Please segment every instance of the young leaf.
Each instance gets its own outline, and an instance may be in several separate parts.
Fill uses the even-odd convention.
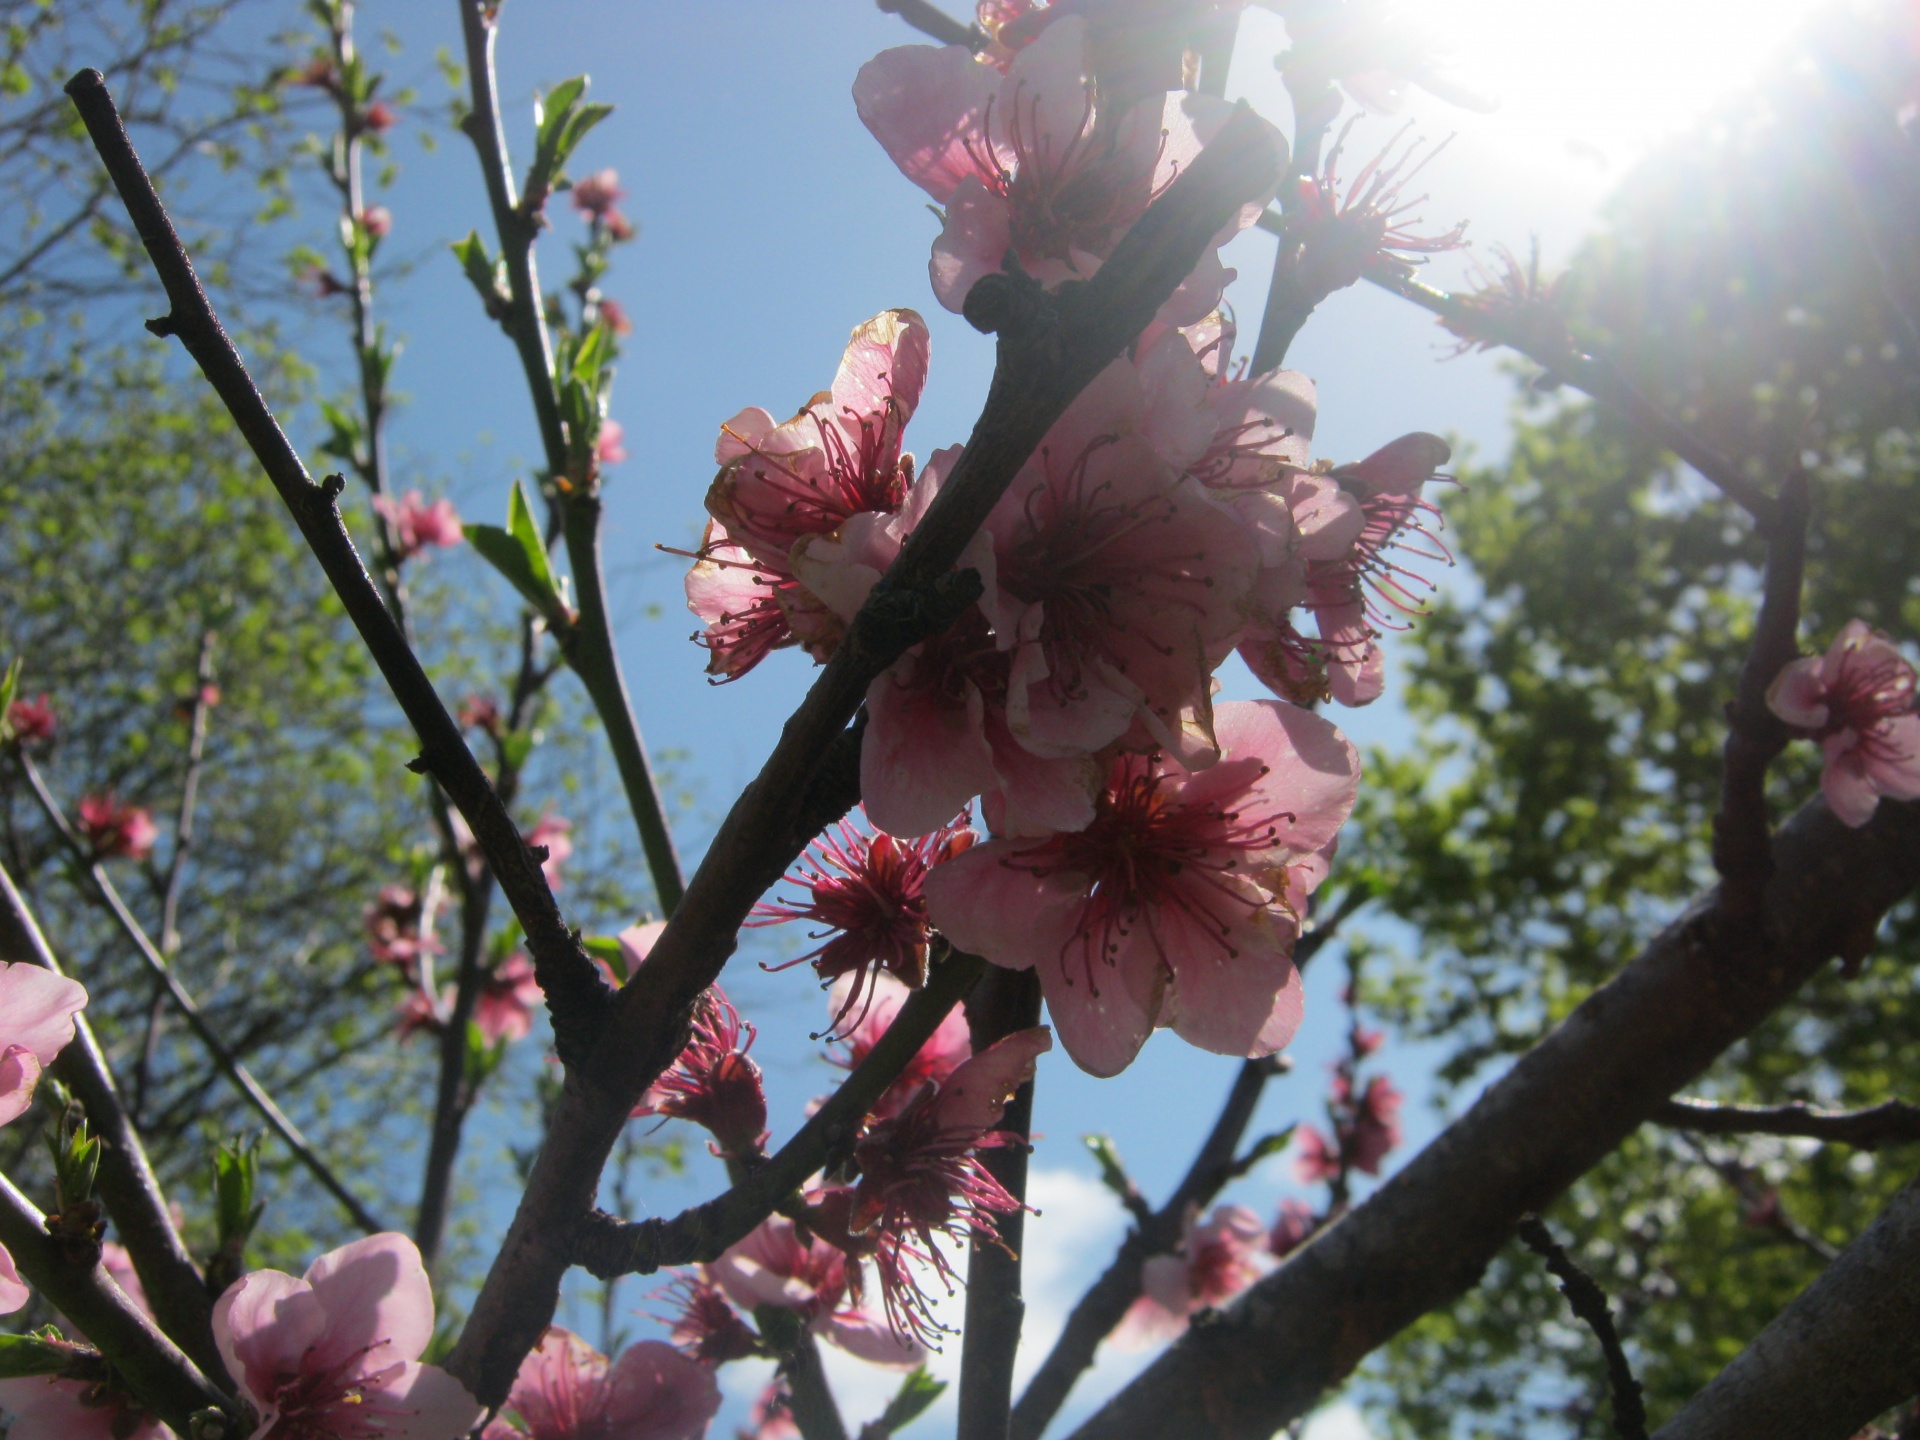
[[[479,524],[467,524],[464,531],[471,546],[496,569],[554,626],[563,627],[573,620],[561,586],[554,574],[546,547],[520,484],[516,481],[510,492],[506,529]]]
[[[908,1425],[930,1407],[948,1387],[948,1382],[934,1378],[922,1365],[904,1378],[899,1389],[876,1424],[881,1436],[890,1436]]]
[[[78,1357],[93,1353],[58,1338],[48,1327],[48,1333],[17,1335],[0,1335],[0,1379],[13,1379],[60,1374]]]

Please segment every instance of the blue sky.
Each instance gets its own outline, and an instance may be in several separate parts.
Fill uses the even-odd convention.
[[[533,91],[584,70],[617,112],[587,140],[573,171],[616,166],[641,232],[604,285],[635,321],[611,404],[631,456],[608,483],[606,549],[627,679],[649,742],[697,780],[696,816],[680,842],[688,853],[754,770],[812,676],[811,662],[789,651],[733,686],[709,686],[679,589],[684,562],[652,549],[697,540],[717,423],[749,403],[785,416],[829,383],[849,329],[887,306],[917,307],[933,328],[932,375],[908,445],[920,455],[966,437],[991,371],[991,342],[936,305],[924,267],[937,222],[858,123],[847,90],[859,65],[878,50],[919,38],[864,0],[722,0],[642,7],[616,0],[512,0],[502,16],[501,89],[516,157],[525,164]],[[1416,132],[1455,143],[1422,177],[1436,229],[1470,217],[1473,237],[1522,247],[1536,233],[1550,261],[1570,254],[1623,170],[1739,76],[1806,4],[1582,5],[1453,0],[1436,5],[1489,87],[1512,96],[1507,109],[1487,118],[1414,104]],[[459,44],[453,3],[362,4],[363,48],[390,28],[402,51],[377,61],[421,99],[393,139],[400,178],[380,199],[396,216],[386,254],[418,262],[380,297],[386,319],[407,341],[394,382],[409,398],[392,431],[397,483],[450,494],[468,518],[498,520],[511,479],[527,474],[539,447],[513,352],[482,315],[444,246],[488,219],[472,150],[442,127],[434,51]],[[1120,1236],[1119,1213],[1093,1182],[1078,1136],[1109,1131],[1150,1196],[1178,1179],[1234,1069],[1162,1033],[1123,1077],[1095,1083],[1057,1054],[1043,1066],[1036,1098],[1038,1231],[1035,1328],[1041,1341]],[[1320,382],[1316,453],[1349,460],[1410,429],[1454,434],[1484,458],[1502,451],[1511,383],[1492,357],[1454,359],[1429,318],[1394,298],[1362,287],[1334,296],[1301,336],[1290,361]],[[762,975],[751,952],[734,963],[725,983],[761,1032],[778,1140],[830,1076],[806,1037],[824,1014],[804,971]],[[1318,1115],[1327,1065],[1344,1043],[1338,956],[1330,951],[1308,977],[1308,1012],[1291,1075],[1271,1086],[1253,1133]],[[1269,60],[1285,39],[1272,15],[1251,12],[1231,83],[1284,128],[1289,118]],[[1242,275],[1227,297],[1251,329],[1261,311],[1272,240],[1254,231],[1226,251]],[[1420,1051],[1390,1044],[1382,1062],[1410,1090],[1409,1136],[1431,1134]],[[1407,720],[1389,699],[1365,713],[1335,715],[1364,746],[1405,739]],[[1291,1187],[1289,1166],[1270,1161],[1232,1196],[1267,1212]],[[672,1210],[718,1185],[718,1169],[697,1163],[695,1180],[649,1195],[654,1209]],[[572,219],[561,215],[540,256],[549,286],[564,278]],[[1402,119],[1367,118],[1353,135],[1350,170],[1394,133]],[[308,358],[343,378],[344,350],[332,329],[316,329]],[[1719,44],[1717,68],[1661,69],[1685,44]],[[471,1150],[476,1181],[499,1175],[492,1137],[480,1126]],[[1132,1368],[1106,1363],[1073,1412]],[[511,1195],[489,1188],[486,1219],[503,1224]],[[1448,256],[1432,272],[1441,284],[1466,274],[1466,261]],[[1228,668],[1228,696],[1256,693],[1244,670]],[[329,218],[316,209],[300,220],[324,246]],[[631,1282],[621,1308],[642,1306],[647,1283]],[[871,1413],[871,1387],[849,1419]]]

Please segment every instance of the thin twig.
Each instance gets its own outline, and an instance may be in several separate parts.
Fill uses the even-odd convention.
[[[196,1434],[194,1414],[212,1408],[226,1416],[225,1435],[241,1434],[240,1407],[211,1383],[206,1374],[128,1299],[101,1264],[96,1246],[91,1255],[71,1255],[45,1228],[46,1217],[4,1177],[0,1175],[0,1240],[24,1277],[101,1350],[138,1397],[179,1435]]]
[[[465,819],[522,925],[553,1020],[556,1048],[563,1062],[572,1063],[590,1051],[607,1018],[607,986],[574,932],[568,928],[536,861],[360,561],[336,505],[345,482],[336,476],[317,486],[281,429],[211,307],[190,260],[136,154],[98,72],[87,70],[66,86],[130,215],[172,303],[169,315],[148,325],[158,334],[177,336],[216,390],[300,528],[423,746],[416,767],[434,775]]]
[[[1607,1370],[1615,1430],[1621,1440],[1648,1440],[1647,1419],[1640,1386],[1625,1355],[1606,1297],[1596,1282],[1574,1262],[1537,1215],[1523,1216],[1517,1227],[1518,1237],[1543,1260],[1556,1279],[1575,1316],[1588,1326],[1601,1346]]]
[[[956,1440],[1008,1440],[1014,1368],[1027,1307],[1021,1290],[1025,1211],[1018,1209],[998,1219],[998,1241],[974,1231],[970,1236],[957,1417]],[[976,1054],[1005,1037],[1039,1024],[1042,996],[1038,973],[989,968],[967,1003],[972,1051]],[[982,1154],[982,1164],[1022,1207],[1026,1201],[1034,1080],[1029,1076],[1006,1107],[1000,1128],[1018,1138],[1017,1142]]]
[[[306,1169],[343,1207],[355,1224],[371,1235],[385,1228],[350,1191],[213,1028],[184,984],[126,905],[103,866],[93,856],[52,795],[30,758],[23,753],[17,757],[33,794],[46,817],[67,846],[77,868],[91,882],[96,894],[156,981],[165,987],[169,997],[216,1065]]]
[[[556,491],[579,617],[556,637],[601,719],[637,827],[661,911],[671,917],[684,895],[684,880],[662,799],[625,683],[612,633],[600,556],[601,501],[595,485]],[[499,103],[493,52],[498,30],[497,7],[486,0],[458,0],[473,105],[462,124],[480,160],[509,284],[510,302],[501,323],[516,347],[535,410],[550,479],[561,483],[568,474],[568,447],[553,376],[553,359],[534,253],[541,218],[517,196]]]
[[[51,1072],[71,1089],[84,1107],[91,1131],[104,1140],[96,1186],[121,1239],[126,1246],[159,1325],[210,1375],[225,1384],[227,1377],[211,1331],[212,1299],[174,1224],[168,1205],[139,1135],[130,1122],[105,1059],[84,1012],[75,1019],[75,1037],[55,1059]],[[30,963],[57,973],[64,973],[33,914],[5,868],[0,868],[0,959]]]
[[[1649,1119],[1655,1124],[1696,1133],[1725,1135],[1756,1134],[1806,1138],[1872,1151],[1889,1145],[1920,1142],[1920,1106],[1897,1098],[1856,1110],[1824,1110],[1799,1102],[1773,1107],[1721,1104],[1679,1096],[1658,1108]]]
[[[576,1084],[571,1074],[504,1245],[447,1365],[484,1401],[496,1400],[549,1322],[572,1251],[568,1241],[588,1209],[601,1169],[638,1095],[680,1051],[691,1005],[727,962],[747,913],[825,823],[841,814],[857,795],[857,732],[847,728],[873,680],[912,645],[945,629],[978,594],[978,576],[952,571],[963,549],[1047,431],[1075,396],[1141,332],[1237,207],[1273,183],[1279,163],[1265,124],[1241,111],[1131,229],[1092,280],[1051,295],[1014,276],[984,276],[966,299],[967,319],[999,334],[998,359],[987,403],[959,462],[821,672],[757,777],[734,804],[645,965],[620,994],[613,1023]]]
[[[895,14],[912,27],[945,44],[960,44],[977,51],[987,43],[987,37],[979,27],[959,21],[926,0],[876,0],[876,6],[881,12]]]

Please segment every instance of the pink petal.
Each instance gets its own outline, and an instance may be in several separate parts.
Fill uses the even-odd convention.
[[[1078,945],[1069,953],[1065,943],[1038,959],[1037,966],[1050,1017],[1066,1052],[1083,1071],[1103,1079],[1117,1074],[1131,1064],[1153,1028],[1164,1002],[1167,973],[1156,957],[1139,950],[1123,955],[1115,966],[1098,965],[1090,978]]]
[[[930,919],[956,946],[1006,968],[1025,969],[1050,956],[1056,957],[1072,937],[1082,904],[1072,887],[1073,876],[1062,883],[1036,876],[1019,864],[1019,847],[1010,841],[989,841],[937,865],[927,876],[923,887]]]
[[[1776,716],[1790,725],[1807,729],[1818,729],[1827,723],[1830,712],[1826,702],[1827,686],[1822,676],[1823,658],[1806,657],[1791,662],[1776,676],[1767,693],[1767,704]]]
[[[718,1409],[722,1398],[713,1370],[662,1341],[641,1341],[622,1353],[609,1372],[610,1395],[606,1412],[606,1433],[632,1440],[700,1440]]]
[[[1006,200],[991,192],[976,176],[969,176],[958,185],[946,207],[944,227],[934,243],[929,266],[931,285],[944,308],[961,313],[965,298],[977,280],[987,274],[998,273],[1011,242],[1010,216]]]
[[[1185,804],[1194,805],[1238,791],[1245,795],[1233,808],[1280,813],[1276,833],[1278,845],[1296,856],[1318,851],[1334,841],[1357,799],[1361,767],[1357,750],[1335,725],[1316,713],[1283,701],[1226,702],[1217,707],[1215,728],[1224,757],[1220,763],[1194,776],[1182,792]],[[1265,766],[1265,774],[1247,775],[1247,767]]]
[[[1075,149],[1092,120],[1092,84],[1087,70],[1088,24],[1082,16],[1070,15],[1047,27],[1038,39],[1017,53],[1004,78],[997,81],[998,93],[992,116],[993,138],[1004,154],[1014,153],[1009,127],[1017,119],[1025,152],[1019,157],[1022,167],[1038,163],[1046,173],[1058,175],[1069,151]],[[1158,116],[1148,116],[1145,123],[1126,128],[1124,133],[1140,147],[1150,140],[1158,148]]]
[[[859,117],[907,177],[939,203],[946,203],[964,178],[978,176],[983,155],[986,110],[1001,80],[962,46],[937,47],[918,45],[889,49],[869,60],[858,72],[852,91]]]
[[[630,978],[643,962],[665,929],[667,922],[663,920],[637,924],[619,932],[616,938],[625,961],[627,974]]]
[[[855,1310],[833,1313],[816,1322],[814,1328],[821,1337],[838,1348],[864,1361],[889,1368],[908,1369],[923,1363],[927,1355],[925,1348],[909,1338],[896,1335],[884,1318]]]
[[[463,1384],[439,1367],[409,1361],[391,1366],[367,1392],[368,1409],[381,1417],[380,1435],[399,1440],[457,1440],[472,1430],[487,1410],[479,1404]]]
[[[48,1065],[74,1036],[74,1017],[88,1002],[86,989],[77,982],[30,963],[0,964],[0,1045],[21,1046],[33,1052],[43,1066]]]
[[[1920,798],[1920,715],[1908,714],[1883,721],[1877,730],[1875,752],[1867,759],[1867,772],[1872,782],[1882,795],[1900,799]],[[1894,752],[1884,756],[1879,752],[1884,749]]]
[[[0,1246],[0,1314],[10,1314],[24,1307],[32,1293],[21,1279],[10,1254],[4,1246]]]
[[[997,1127],[1014,1092],[1033,1075],[1038,1056],[1052,1048],[1052,1035],[1043,1025],[1013,1033],[961,1064],[941,1086],[935,1105],[942,1131],[969,1131],[978,1135]]]
[[[1104,779],[1104,767],[1089,755],[1044,760],[1017,743],[996,716],[988,716],[987,731],[998,788],[987,793],[982,805],[994,833],[1001,836],[1043,836],[1053,832],[1075,832],[1085,829],[1095,817],[1095,800]]]
[[[433,1338],[434,1305],[431,1286],[414,1241],[403,1235],[391,1231],[354,1241],[314,1261],[305,1276],[327,1317],[326,1336],[311,1355],[310,1364],[327,1369],[362,1355],[354,1373],[363,1373],[399,1361],[416,1360]]]
[[[1176,1033],[1195,1046],[1221,1054],[1249,1058],[1275,1053],[1291,1041],[1303,1019],[1303,989],[1298,972],[1290,961],[1291,935],[1280,944],[1279,934],[1293,930],[1292,921],[1266,911],[1269,918],[1264,928],[1271,932],[1263,945],[1253,946],[1248,926],[1235,933],[1239,956],[1190,956],[1175,966],[1174,991],[1169,1007]]]
[[[214,1305],[212,1320],[217,1349],[246,1396],[258,1409],[266,1407],[281,1376],[300,1372],[303,1356],[324,1337],[328,1317],[305,1281],[272,1269],[249,1273],[227,1290]]]
[[[1112,1347],[1124,1353],[1136,1353],[1170,1343],[1186,1330],[1188,1323],[1183,1305],[1176,1311],[1163,1302],[1156,1292],[1170,1292],[1172,1286],[1184,1291],[1186,1265],[1179,1257],[1162,1255],[1150,1258],[1143,1267],[1142,1281],[1144,1293],[1136,1299],[1110,1337]]]
[[[1827,760],[1821,776],[1821,789],[1830,809],[1847,826],[1857,828],[1867,823],[1876,810],[1880,793],[1868,776],[1857,750],[1844,747],[1858,742],[1851,732],[1844,732],[1827,740]]]
[[[9,1045],[0,1055],[0,1125],[6,1124],[26,1111],[30,1105],[42,1068],[39,1058],[25,1046]]]
[[[930,340],[925,321],[916,311],[902,308],[885,311],[854,329],[831,390],[836,413],[846,408],[863,417],[887,413],[889,399],[898,412],[897,423],[903,427],[917,408],[929,367]]]
[[[147,1415],[118,1404],[85,1404],[89,1383],[46,1376],[0,1380],[0,1407],[9,1418],[8,1440],[175,1440],[174,1432]]]
[[[968,682],[960,709],[910,684],[916,656],[913,651],[871,684],[867,697],[869,721],[861,752],[862,793],[868,817],[879,830],[904,838],[927,834],[950,821],[969,799],[996,784],[993,756],[984,733],[985,707],[977,688]]]

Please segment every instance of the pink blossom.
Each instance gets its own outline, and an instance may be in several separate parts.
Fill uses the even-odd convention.
[[[1274,1224],[1269,1233],[1268,1246],[1270,1253],[1277,1258],[1284,1258],[1308,1239],[1318,1227],[1318,1220],[1312,1207],[1300,1200],[1289,1199],[1282,1201]]]
[[[1821,745],[1825,759],[1821,783],[1829,807],[1843,823],[1856,828],[1870,820],[1882,795],[1904,800],[1920,797],[1920,716],[1915,713],[1916,671],[1887,637],[1856,618],[1843,626],[1823,656],[1801,658],[1784,667],[1768,691],[1768,705],[1778,717]]]
[[[363,908],[363,922],[368,939],[370,952],[376,961],[398,965],[410,977],[422,951],[438,952],[443,948],[435,938],[423,940],[420,933],[423,917],[421,899],[411,887],[392,884],[381,887],[374,901]]]
[[[570,837],[572,823],[564,817],[549,814],[544,816],[522,837],[529,848],[546,847],[547,853],[541,864],[541,869],[550,888],[556,892],[562,888],[561,866],[575,854],[575,847]]]
[[[1308,295],[1323,297],[1359,281],[1372,263],[1383,262],[1397,272],[1411,273],[1417,257],[1464,248],[1465,222],[1437,234],[1419,234],[1417,211],[1428,197],[1402,198],[1401,188],[1413,180],[1444,144],[1420,157],[1417,139],[1395,156],[1396,136],[1386,149],[1365,164],[1343,192],[1337,170],[1342,147],[1337,144],[1328,155],[1320,175],[1298,180],[1298,205],[1287,221],[1288,239],[1301,245],[1298,281]]]
[[[712,1370],[661,1341],[643,1341],[628,1347],[613,1364],[569,1331],[551,1326],[521,1366],[505,1405],[507,1415],[486,1427],[482,1440],[696,1440],[705,1435],[722,1399]]]
[[[387,494],[374,495],[371,505],[389,526],[396,561],[404,561],[418,555],[429,546],[450,547],[463,542],[464,532],[460,519],[450,500],[443,498],[428,504],[419,490],[415,489],[398,498]]]
[[[393,220],[390,210],[383,205],[374,205],[363,210],[358,218],[359,225],[366,235],[376,242],[384,238],[391,232]]]
[[[761,1353],[760,1339],[733,1307],[722,1290],[702,1274],[690,1273],[677,1276],[674,1281],[657,1294],[671,1299],[675,1311],[669,1319],[672,1341],[682,1352],[707,1365],[714,1366]]]
[[[473,1019],[484,1040],[491,1044],[502,1040],[517,1041],[526,1038],[531,1030],[534,1009],[542,1002],[544,995],[536,979],[533,965],[524,953],[516,951],[482,979],[474,1005]]]
[[[913,481],[913,460],[901,450],[904,429],[917,407],[927,373],[929,350],[926,325],[917,313],[903,309],[883,312],[853,331],[830,392],[818,396],[785,423],[756,406],[741,411],[722,426],[715,453],[721,468],[705,501],[713,519],[687,581],[688,604],[707,624],[700,640],[712,653],[708,672],[730,679],[744,673],[770,650],[799,642],[821,660],[838,644],[845,620],[802,584],[794,568],[794,548],[806,539],[833,536],[857,516],[882,517],[899,510]]]
[[[748,1416],[748,1428],[737,1432],[738,1440],[801,1440],[801,1432],[791,1413],[791,1395],[785,1377],[777,1375],[761,1392]]]
[[[15,738],[22,743],[51,740],[55,735],[57,727],[56,715],[47,694],[43,692],[35,699],[17,699],[8,706],[7,722]]]
[[[1010,968],[1036,967],[1064,1048],[1085,1071],[1106,1077],[1127,1067],[1155,1025],[1170,1025],[1189,1042],[1218,1053],[1248,1056],[1272,1053],[1290,1040],[1301,1019],[1301,989],[1291,958],[1299,917],[1288,908],[1289,866],[1330,845],[1353,805],[1360,777],[1357,751],[1326,719],[1291,705],[1265,701],[1224,703],[1216,716],[1222,758],[1208,769],[1189,770],[1167,754],[1120,755],[1111,762],[1093,823],[1080,833],[988,841],[938,868],[927,882],[930,917],[956,945]]]
[[[0,1380],[0,1409],[8,1418],[7,1440],[176,1440],[175,1433],[123,1394],[92,1382],[54,1377],[27,1377]]]
[[[463,729],[479,729],[491,735],[498,735],[502,719],[498,704],[492,697],[481,695],[470,695],[460,703],[457,713],[457,720]]]
[[[861,1175],[853,1193],[848,1228],[853,1235],[875,1235],[886,1311],[896,1333],[927,1339],[936,1331],[927,1299],[911,1277],[911,1261],[930,1267],[950,1288],[956,1277],[935,1236],[962,1243],[970,1231],[997,1243],[996,1216],[1014,1213],[1021,1205],[980,1163],[977,1151],[1025,1142],[1024,1138],[997,1128],[1015,1091],[1032,1076],[1038,1055],[1052,1048],[1052,1036],[1045,1026],[1015,1032],[960,1064],[939,1086],[926,1088],[898,1115],[875,1122],[855,1145],[854,1161]]]
[[[1295,1175],[1301,1184],[1315,1184],[1332,1180],[1341,1173],[1340,1149],[1312,1124],[1302,1124],[1295,1132],[1297,1151],[1295,1162]]]
[[[944,208],[944,230],[934,244],[930,273],[940,303],[957,312],[980,276],[1000,271],[1010,251],[1026,272],[1048,286],[1091,276],[1117,243],[1226,119],[1227,106],[1203,95],[1149,93],[1134,101],[1097,103],[1093,47],[1086,18],[1068,14],[1014,54],[1003,77],[977,63],[964,46],[908,46],[885,51],[861,68],[853,92],[860,117],[905,175]],[[1163,313],[1179,322],[1195,321],[1213,310],[1229,276],[1212,247]],[[1220,241],[1258,218],[1265,196],[1229,224]]]
[[[31,1297],[31,1291],[21,1278],[10,1253],[0,1244],[0,1314],[11,1314],[23,1308]],[[4,1392],[0,1392],[0,1403],[4,1403]]]
[[[1188,1317],[1197,1310],[1220,1307],[1249,1286],[1260,1274],[1260,1257],[1267,1240],[1266,1228],[1255,1213],[1239,1205],[1221,1205],[1203,1221],[1196,1215],[1190,1218],[1179,1254],[1151,1256],[1142,1267],[1142,1294],[1129,1311],[1115,1337],[1121,1349],[1136,1349],[1169,1341],[1186,1328]]]
[[[596,462],[602,466],[621,463],[630,458],[624,446],[624,428],[618,421],[604,420],[601,425],[596,443]]]
[[[360,127],[367,132],[378,135],[384,134],[397,124],[397,114],[386,102],[376,100],[365,110],[359,118]]]
[[[766,1138],[767,1109],[760,1069],[746,1054],[756,1033],[753,1026],[744,1022],[717,984],[704,992],[695,1007],[690,1038],[675,1062],[657,1078],[632,1113],[684,1119],[703,1126],[714,1135],[716,1155],[744,1157],[758,1153]]]
[[[928,1086],[939,1087],[972,1055],[970,1034],[963,1009],[952,1009],[912,1059],[904,1066],[869,1112],[874,1122],[899,1116]],[[911,991],[892,976],[884,973],[874,976],[869,1002],[862,1017],[846,1034],[834,1062],[850,1070],[862,1063],[897,1017]],[[832,1002],[837,1020],[848,1008],[847,992],[854,982],[844,979],[835,986]]]
[[[452,987],[444,987],[438,1001],[416,987],[411,987],[395,1007],[394,1037],[402,1042],[418,1034],[438,1034],[445,1028],[447,1014],[451,1011],[454,995]]]
[[[88,1002],[87,992],[80,983],[30,963],[0,963],[0,1126],[10,1122],[28,1109],[40,1074],[75,1036],[75,1017]]]
[[[1370,1079],[1354,1112],[1350,1133],[1346,1137],[1348,1157],[1354,1168],[1370,1175],[1377,1175],[1384,1157],[1400,1143],[1401,1134],[1397,1116],[1404,1097],[1387,1076],[1377,1075]]]
[[[925,1352],[917,1343],[894,1336],[885,1319],[873,1315],[851,1300],[860,1275],[857,1262],[816,1233],[803,1242],[790,1219],[775,1214],[706,1268],[708,1276],[744,1311],[768,1304],[799,1312],[812,1332],[845,1351],[874,1363],[905,1367],[918,1364]]]
[[[633,328],[632,322],[627,314],[623,305],[611,298],[601,298],[597,303],[597,312],[599,320],[615,335],[622,336],[632,333]]]
[[[148,857],[158,837],[158,828],[148,811],[142,807],[120,805],[111,793],[83,797],[78,808],[81,833],[98,859],[122,857],[138,861]]]
[[[250,1440],[454,1440],[476,1426],[484,1410],[450,1374],[416,1360],[433,1337],[434,1305],[429,1281],[412,1240],[387,1232],[355,1241],[318,1259],[299,1280],[276,1270],[252,1271],[229,1289],[214,1306],[213,1329],[219,1352],[260,1420]]]
[[[627,193],[619,187],[617,170],[606,168],[573,183],[571,190],[572,203],[579,212],[593,219],[604,219]]]
[[[902,840],[881,831],[868,836],[844,820],[813,843],[798,872],[787,877],[787,883],[806,888],[806,898],[781,898],[757,905],[748,924],[756,927],[800,919],[822,927],[809,937],[826,941],[806,954],[772,969],[782,969],[810,961],[820,979],[828,985],[846,975],[855,977],[829,1030],[838,1033],[850,1014],[863,1014],[872,982],[882,971],[916,989],[925,983],[931,934],[922,889],[932,867],[971,846],[978,838],[963,812],[956,820],[916,840]]]

